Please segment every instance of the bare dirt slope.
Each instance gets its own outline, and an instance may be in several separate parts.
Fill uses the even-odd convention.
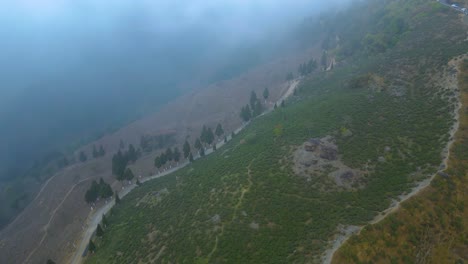
[[[227,133],[240,126],[239,109],[246,104],[253,89],[260,97],[264,88],[268,86],[270,93],[269,104],[281,98],[287,91],[289,85],[285,81],[286,72],[296,72],[297,66],[313,57],[318,59],[321,53],[317,47],[250,70],[239,77],[214,84],[187,94],[166,105],[158,112],[135,122],[80,149],[88,153],[90,158],[93,144],[103,145],[106,150],[106,156],[98,159],[92,159],[87,162],[73,165],[61,170],[48,181],[32,203],[9,225],[0,234],[0,263],[43,263],[49,258],[59,263],[65,263],[75,251],[86,220],[91,211],[91,207],[84,202],[84,195],[92,180],[97,180],[101,177],[108,182],[113,182],[112,186],[115,190],[123,187],[115,181],[111,173],[111,157],[118,150],[120,141],[138,146],[141,135],[152,135],[164,130],[175,130],[179,147],[188,135],[190,142],[198,136],[203,124],[213,127],[220,122]],[[155,172],[153,161],[157,153],[153,152],[145,155],[132,165],[135,175],[150,175]],[[104,206],[103,201],[98,206]]]

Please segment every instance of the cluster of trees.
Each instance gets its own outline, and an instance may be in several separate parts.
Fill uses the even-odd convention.
[[[213,133],[213,129],[204,125],[201,133],[200,137],[196,139],[194,146],[201,156],[205,156],[205,145],[209,146],[213,144],[216,138],[220,138],[221,136],[225,134],[224,130],[221,124],[218,124]],[[178,163],[180,161],[182,153],[180,152],[178,147],[175,147],[173,151],[172,148],[167,148],[167,150],[155,158],[154,163],[155,167],[159,169],[167,164],[174,162]],[[184,143],[182,150],[184,159],[188,159],[191,163],[194,159],[191,146],[187,140]],[[216,150],[216,144],[214,144],[212,149]],[[225,142],[227,139],[225,136]]]
[[[260,115],[263,111],[263,106],[261,103],[260,99],[259,99],[254,91],[251,92],[250,100],[250,104],[249,104],[245,106],[241,109],[240,116],[244,122],[246,122]],[[269,96],[269,92],[267,88],[266,87],[263,94],[265,101]]]
[[[298,71],[301,76],[303,76],[307,75],[311,73],[315,70],[317,69],[318,65],[316,60],[314,59],[310,59],[309,62],[301,64],[299,67]]]
[[[175,143],[174,135],[176,134],[172,133],[170,134],[164,134],[153,136],[147,135],[143,135],[140,139],[140,147],[143,151],[148,152],[150,152],[154,150],[163,149]]]
[[[99,197],[104,199],[113,196],[114,193],[110,185],[108,184],[101,178],[99,182],[93,181],[90,188],[89,188],[85,194],[85,201],[88,203],[94,203]]]
[[[133,145],[131,144],[130,144],[127,151],[123,153],[120,149],[113,157],[112,160],[112,172],[116,177],[119,181],[121,181],[128,178],[125,174],[126,172],[126,168],[129,163],[133,163],[138,159],[140,155],[140,151],[135,149]]]
[[[204,124],[200,137],[201,142],[210,145],[213,143],[215,136],[214,138],[214,134],[211,128],[209,127],[208,129]]]
[[[97,149],[95,145],[93,145],[93,150],[92,152],[93,158],[96,158],[104,156],[106,152],[105,151],[102,145],[100,145],[99,150]]]
[[[221,124],[219,122],[216,127],[214,134],[213,131],[210,127],[206,127],[204,124],[200,137],[201,138],[197,138],[194,147],[198,150],[200,155],[203,156],[205,155],[205,145],[211,146],[213,143],[213,148],[215,151],[216,149],[216,142],[214,145],[215,136],[219,139],[225,133],[223,128]]]
[[[179,151],[178,147],[175,147],[173,151],[171,148],[167,148],[167,150],[154,159],[154,164],[158,169],[164,166],[168,163],[170,163],[173,161],[177,163],[180,161],[181,155],[180,151]]]

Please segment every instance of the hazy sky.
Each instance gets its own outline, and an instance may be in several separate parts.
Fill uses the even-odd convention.
[[[204,78],[209,81],[209,76],[200,77],[200,70],[210,67],[213,75],[228,76],[236,73],[223,71],[240,58],[237,69],[241,70],[246,67],[242,57],[253,57],[242,53],[246,50],[256,55],[274,45],[276,40],[282,40],[282,34],[304,19],[327,8],[340,8],[350,0],[119,0],[2,0],[0,5],[0,145],[5,149],[18,151],[15,155],[0,151],[0,175],[3,157],[15,161],[26,155],[34,156],[31,149],[42,149],[46,146],[53,146],[53,142],[63,135],[62,142],[69,142],[92,130],[100,131],[114,120],[134,117],[139,108],[153,108],[178,95],[174,88],[178,82],[190,82],[191,78]],[[192,87],[181,87],[186,90]],[[220,67],[220,73],[215,72]]]

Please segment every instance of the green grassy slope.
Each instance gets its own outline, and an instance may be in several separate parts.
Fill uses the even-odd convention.
[[[465,36],[457,29],[456,18],[450,12],[425,1],[407,1],[399,8],[394,4],[402,1],[377,1],[369,9],[374,20],[383,13],[392,18],[405,17],[408,28],[391,40],[384,36],[381,41],[388,44],[386,48],[377,52],[369,47],[376,44],[360,41],[353,55],[347,55],[341,66],[331,72],[318,74],[303,83],[295,102],[266,116],[257,119],[224,148],[184,169],[164,178],[147,183],[127,196],[113,211],[103,238],[97,240],[97,252],[87,259],[87,263],[195,263],[276,263],[317,261],[339,225],[362,225],[390,205],[390,200],[413,186],[414,181],[435,173],[441,161],[440,153],[448,138],[448,130],[453,121],[449,114],[454,108],[439,96],[439,88],[429,81],[440,66],[446,64],[449,58],[468,50],[468,43],[462,41]],[[309,138],[334,135],[345,165],[358,169],[371,168],[365,178],[365,188],[353,191],[341,190],[322,177],[309,182],[292,172],[292,151]],[[350,88],[350,81],[369,73],[373,81],[362,82],[357,88]],[[360,36],[362,40],[379,25],[369,21],[361,22],[368,27]],[[279,125],[283,128],[282,136],[276,136],[273,129]],[[343,129],[350,130],[353,136],[343,137],[340,133]],[[351,47],[351,40],[344,39],[341,47]],[[343,20],[342,25],[355,23],[350,15],[350,20]],[[335,31],[346,30],[345,26],[336,26]],[[378,162],[379,156],[385,156],[386,162]],[[385,146],[392,147],[390,152],[384,153]],[[419,169],[419,176],[410,175]],[[153,193],[167,188],[167,192]]]

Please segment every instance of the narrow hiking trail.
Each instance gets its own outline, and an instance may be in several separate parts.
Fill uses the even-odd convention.
[[[78,248],[69,259],[71,264],[79,264],[83,262],[83,253],[86,249],[89,241],[92,237],[94,232],[101,220],[103,215],[107,214],[115,204],[115,200],[113,200],[106,205],[98,209],[88,217],[86,228],[80,235]],[[288,83],[288,87],[284,94],[276,101],[276,104],[280,104],[291,96],[301,81],[299,78]],[[140,180],[142,183],[161,177],[165,176],[185,167],[191,163],[185,162],[171,169]],[[135,188],[137,184],[133,184],[119,193],[119,197],[123,198]],[[247,127],[249,123],[245,123],[234,131],[237,134]],[[214,249],[209,255],[209,258],[216,251],[218,238],[217,237]],[[271,107],[260,116],[262,116],[267,114],[274,110],[274,107]],[[223,140],[216,145],[218,149],[225,145]],[[206,156],[207,156],[214,152],[213,149],[206,149]],[[231,136],[227,136],[228,142],[233,139]],[[250,178],[250,166],[249,164],[248,173]],[[222,233],[224,231],[224,227],[222,227]],[[199,158],[201,157],[195,157],[195,160]]]
[[[46,238],[48,234],[48,230],[52,221],[54,218],[57,212],[61,207],[68,197],[73,191],[77,186],[87,181],[92,179],[92,177],[87,178],[80,181],[74,185],[72,187],[66,194],[58,206],[53,210],[48,222],[44,227],[44,234],[42,238],[36,247],[32,250],[28,256],[23,262],[24,263],[28,263],[29,260],[32,256],[42,244]]]
[[[244,199],[245,194],[248,192],[253,184],[252,180],[251,167],[255,159],[253,159],[247,167],[247,178],[248,182],[247,186],[243,187],[241,187],[241,194],[237,203],[234,207],[234,210],[233,215],[230,221],[231,224],[234,221],[237,216],[238,211],[242,204]],[[216,236],[215,240],[215,244],[213,248],[207,257],[207,263],[211,263],[210,262],[212,256],[216,251],[218,247],[219,236],[220,237],[223,235],[224,231],[224,225],[225,227],[224,223],[221,227],[221,231],[219,235]]]
[[[423,191],[429,185],[439,172],[443,172],[448,166],[448,160],[449,162],[451,148],[455,140],[455,134],[458,130],[460,125],[460,116],[459,111],[463,108],[458,94],[456,105],[452,114],[455,121],[449,132],[449,140],[442,152],[443,160],[442,159],[443,168],[428,178],[418,183],[409,193],[398,196],[396,201],[388,208],[379,214],[367,224],[376,224],[382,221],[389,215],[393,213],[399,209],[401,204],[402,203]],[[341,229],[341,234],[336,237],[331,248],[326,251],[322,257],[322,263],[328,264],[332,261],[334,253],[354,234],[358,235],[365,226],[349,226]],[[454,93],[458,88],[457,74],[456,76],[446,80],[446,85],[451,88]],[[455,66],[453,60],[449,62],[449,66]]]

